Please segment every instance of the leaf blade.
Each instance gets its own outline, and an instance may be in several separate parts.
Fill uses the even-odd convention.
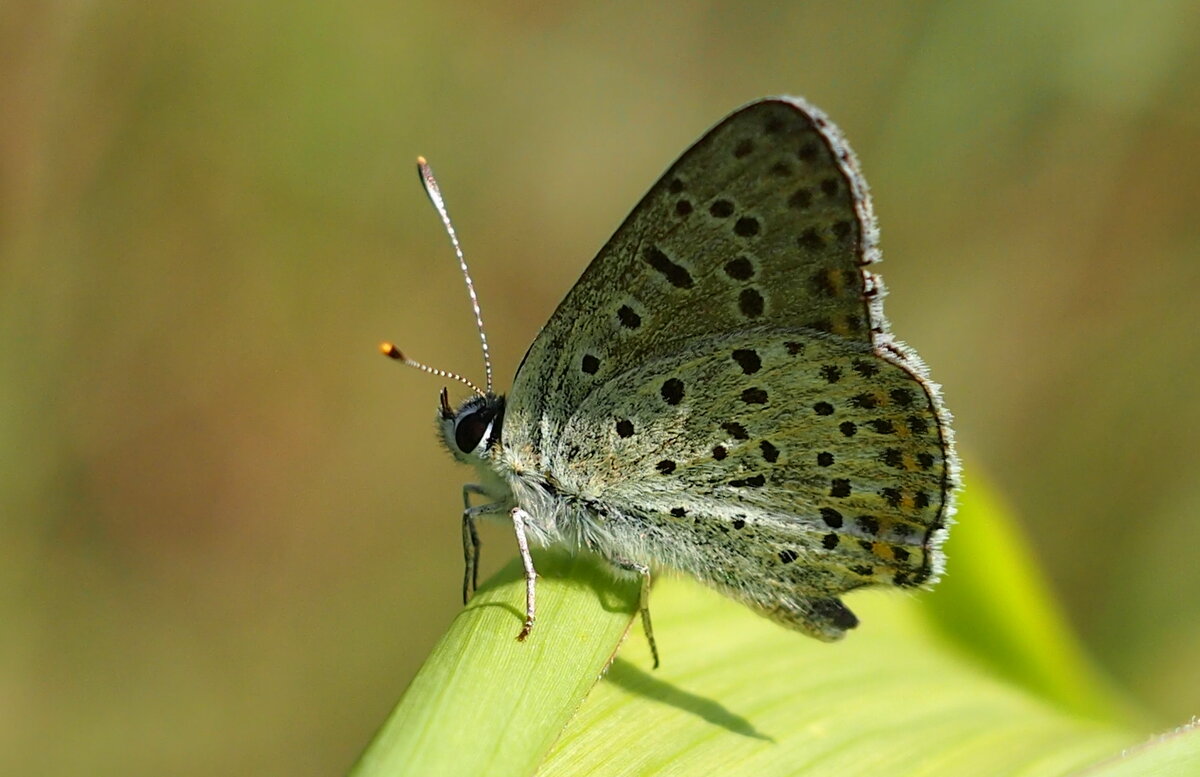
[[[350,773],[355,777],[452,774],[529,775],[605,668],[628,629],[637,606],[638,582],[615,579],[602,565],[590,558],[538,553],[534,558],[539,572],[537,625],[525,643],[515,640],[522,623],[525,586],[520,565],[514,561],[485,584],[451,626],[413,680],[402,699]]]
[[[944,640],[926,626],[915,601],[893,592],[865,592],[850,599],[863,624],[842,643],[831,646],[795,635],[692,583],[671,580],[654,593],[663,669],[650,676],[645,650],[633,640],[574,717],[537,773],[541,777],[590,774],[598,769],[609,775],[677,774],[770,775],[835,774],[846,775],[1005,774],[1062,775],[1127,746],[1137,736],[1119,727],[1075,716],[980,667],[979,663],[948,649]]]

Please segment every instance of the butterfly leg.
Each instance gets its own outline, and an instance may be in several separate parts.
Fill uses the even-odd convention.
[[[475,520],[478,516],[495,513],[503,509],[503,504],[495,503],[474,507],[470,506],[470,494],[487,495],[481,486],[474,484],[466,484],[463,488],[464,509],[462,519],[463,545],[465,566],[463,588],[463,600],[465,605],[478,586],[478,564],[481,545],[476,526]]]
[[[639,607],[644,631],[652,654],[653,668],[657,669],[659,665],[659,654],[653,632],[648,604],[649,592],[652,580],[650,570],[648,566],[624,560],[617,559],[612,562],[621,569],[639,574],[641,581],[639,597]]]
[[[464,604],[468,603],[471,596],[477,588],[478,564],[479,553],[481,544],[471,509],[463,510],[462,522],[464,561],[465,565],[463,587],[463,600]]]
[[[537,574],[533,564],[525,529],[526,524],[530,517],[528,513],[519,507],[515,507],[510,510],[520,555],[524,569],[526,584],[526,610],[523,628],[517,637],[518,641],[524,641],[531,631],[534,624],[535,612],[535,590]]]

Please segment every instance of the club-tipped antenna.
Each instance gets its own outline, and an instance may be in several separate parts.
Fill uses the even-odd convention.
[[[492,366],[479,303],[472,279],[467,266],[464,255],[448,214],[440,189],[430,167],[424,157],[419,156],[417,160],[418,172],[427,195],[436,209],[450,238],[466,283],[479,334],[485,369],[486,390],[489,395],[493,388]],[[438,372],[424,367],[427,371]],[[463,378],[458,379],[467,382]]]
[[[479,389],[472,381],[455,373],[431,367],[411,359],[406,356],[393,344],[389,342],[381,342],[380,349],[383,354],[406,365],[437,376],[454,380],[463,384],[480,396],[485,396],[484,392]]]

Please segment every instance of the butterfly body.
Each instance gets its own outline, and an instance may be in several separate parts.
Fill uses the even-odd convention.
[[[882,283],[867,267],[878,260],[877,234],[865,183],[841,134],[818,110],[795,98],[772,98],[750,104],[720,122],[661,177],[573,287],[526,354],[507,400],[488,393],[452,411],[444,400],[439,421],[452,454],[478,467],[487,503],[465,510],[464,535],[470,584],[475,558],[474,519],[489,516],[512,518],[519,544],[553,545],[598,554],[619,569],[644,575],[671,570],[696,578],[785,625],[824,640],[835,640],[858,622],[838,596],[866,585],[920,586],[935,582],[943,563],[940,545],[950,518],[957,472],[947,415],[921,361],[891,337],[881,309]],[[534,571],[524,549],[529,592],[525,635],[532,624]]]

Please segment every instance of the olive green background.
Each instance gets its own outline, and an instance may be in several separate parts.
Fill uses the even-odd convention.
[[[1200,5],[1195,2],[435,3],[93,3],[8,1],[0,10],[0,773],[336,775],[348,768],[460,606],[459,485],[471,476],[440,450],[431,423],[441,382],[381,359],[376,342],[390,338],[416,358],[482,378],[469,306],[446,239],[412,172],[418,152],[433,162],[475,274],[502,389],[543,321],[635,201],[683,148],[734,107],[764,94],[800,93],[827,111],[852,140],[877,199],[894,331],[920,351],[946,389],[968,471],[991,482],[1013,505],[1064,608],[1099,664],[1164,726],[1200,711],[1200,480],[1200,301]],[[508,533],[495,526],[484,532],[488,570],[514,553]]]

